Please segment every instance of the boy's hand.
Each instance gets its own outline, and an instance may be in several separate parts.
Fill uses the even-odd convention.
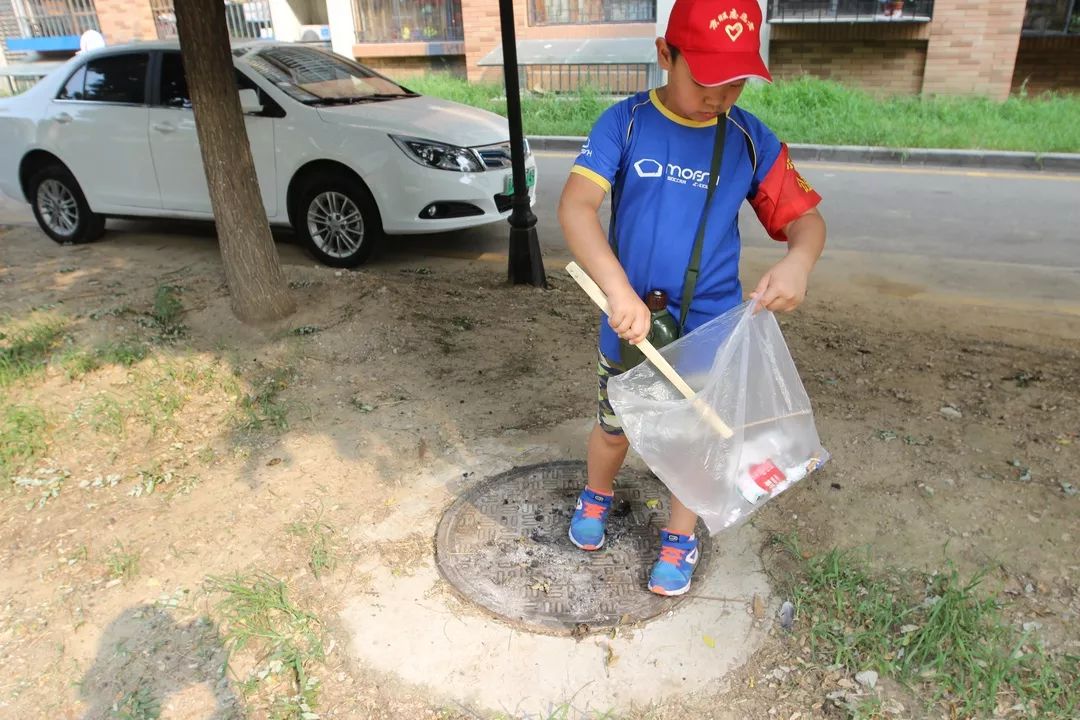
[[[609,324],[620,337],[635,345],[639,343],[647,337],[651,324],[651,313],[642,299],[633,291],[631,287],[627,286],[626,290],[608,295],[611,312],[609,316]]]
[[[756,312],[763,308],[775,312],[790,312],[801,304],[806,294],[810,269],[796,257],[787,256],[771,268],[761,279],[751,296],[757,300],[754,310]]]

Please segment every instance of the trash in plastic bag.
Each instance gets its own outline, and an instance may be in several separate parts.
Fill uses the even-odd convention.
[[[633,448],[679,500],[701,517],[712,533],[742,522],[768,501],[820,467],[830,457],[819,441],[809,401],[774,315],[769,311],[752,312],[753,300],[728,312],[659,350],[708,407],[684,398],[649,361],[609,381],[609,397]],[[722,436],[708,416],[713,411],[733,431],[728,439]]]

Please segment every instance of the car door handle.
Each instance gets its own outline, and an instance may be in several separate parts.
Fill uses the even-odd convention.
[[[63,112],[53,117],[54,121],[59,124],[67,124],[73,121],[72,116],[65,112]]]
[[[171,133],[176,131],[176,126],[170,122],[164,122],[160,123],[156,123],[152,125],[153,129],[161,133],[166,134]]]

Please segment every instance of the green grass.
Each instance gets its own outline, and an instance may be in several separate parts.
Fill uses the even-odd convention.
[[[189,384],[184,376],[184,370],[169,363],[165,363],[154,372],[138,373],[134,383],[133,409],[137,415],[150,429],[152,436],[156,437],[163,427],[173,425],[174,416],[184,405],[186,400],[184,391]]]
[[[101,363],[131,367],[147,357],[148,353],[147,347],[134,338],[105,344],[98,348],[95,354]]]
[[[1002,103],[979,98],[921,97],[904,96],[883,98],[830,81],[807,78],[768,85],[754,84],[747,88],[738,104],[757,115],[786,142],[921,148],[989,149],[1039,152],[1080,152],[1080,95],[1048,94],[1035,97],[1014,96]],[[522,99],[523,125],[528,135],[586,135],[598,116],[614,100],[590,90],[575,95],[527,94]],[[502,85],[474,85],[444,73],[410,79],[406,84],[413,90],[505,114]]]
[[[308,564],[315,577],[319,578],[324,572],[331,571],[336,567],[337,557],[332,542],[334,532],[332,527],[321,519],[321,513],[309,521],[298,521],[290,524],[287,529],[288,533],[297,537],[307,539],[310,543]]]
[[[122,544],[117,543],[110,554],[104,560],[111,579],[127,581],[135,577],[139,571],[140,553],[127,551]]]
[[[279,396],[297,376],[295,370],[290,367],[278,367],[252,381],[252,392],[241,395],[238,404],[238,412],[234,421],[235,426],[240,430],[257,431],[270,428],[282,431],[288,429],[288,406]]]
[[[147,357],[148,351],[145,345],[133,339],[116,342],[106,343],[92,349],[77,347],[71,347],[57,357],[56,361],[70,380],[76,380],[106,365],[118,365],[129,368]]]
[[[110,720],[159,720],[161,712],[160,704],[148,688],[142,688],[127,694],[112,707],[111,711]]]
[[[97,433],[123,439],[126,433],[127,411],[118,398],[108,393],[99,393],[92,398],[82,401],[72,413],[72,419],[86,422]]]
[[[272,717],[282,720],[299,720],[311,716],[318,699],[318,680],[310,674],[311,667],[325,658],[321,634],[321,623],[315,615],[299,608],[289,601],[286,583],[266,573],[256,573],[245,576],[219,577],[207,579],[207,590],[224,596],[215,605],[225,647],[231,655],[250,647],[262,658],[260,665],[243,684],[251,691],[261,683],[284,675],[290,688],[285,695],[279,695],[273,703]]]
[[[834,551],[805,562],[802,578],[793,591],[797,617],[818,660],[854,672],[873,669],[911,687],[927,704],[938,704],[957,717],[976,717],[992,714],[1000,702],[1024,706],[1029,717],[1047,720],[1065,720],[1077,717],[1080,707],[1080,655],[1049,655],[1036,639],[1020,633],[1002,619],[1000,601],[983,590],[984,573],[963,579],[956,570],[930,575],[887,571],[872,573],[865,559],[848,552]]]
[[[172,342],[186,335],[188,329],[179,320],[185,311],[180,297],[182,287],[171,285],[163,285],[156,288],[153,306],[148,316],[143,316],[142,321],[145,326],[157,331],[159,342]]]
[[[59,363],[69,380],[76,380],[92,372],[101,366],[101,361],[96,353],[79,348],[71,348],[59,357]]]
[[[43,454],[47,448],[47,422],[43,412],[36,407],[4,404],[0,404],[0,480],[7,480],[17,472],[19,468]]]
[[[23,378],[43,370],[51,354],[63,336],[65,325],[64,321],[51,317],[45,317],[36,319],[0,330],[0,388],[6,387]]]

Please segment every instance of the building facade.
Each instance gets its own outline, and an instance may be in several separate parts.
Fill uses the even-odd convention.
[[[879,93],[977,95],[1002,100],[1012,92],[1080,91],[1080,0],[760,0],[766,17],[765,50],[775,76],[785,78],[810,75],[841,80]],[[396,76],[435,70],[451,71],[474,81],[499,79],[502,75],[498,0],[225,0],[229,29],[236,38],[262,38],[319,43]],[[514,0],[520,71],[525,88],[560,91],[586,84],[615,93],[633,92],[657,81],[652,40],[663,31],[673,0]],[[77,50],[80,33],[89,29],[100,31],[108,43],[176,36],[172,0],[0,0],[0,30],[7,62],[60,58]]]

